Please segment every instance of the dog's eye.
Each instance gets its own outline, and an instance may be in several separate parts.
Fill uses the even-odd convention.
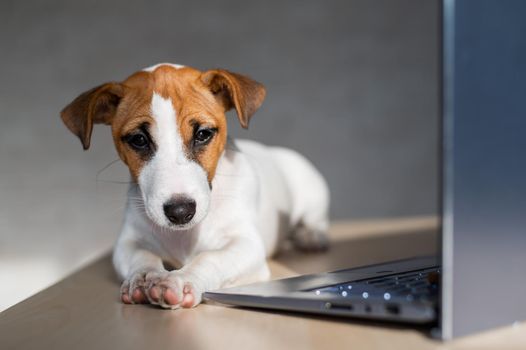
[[[201,145],[209,141],[215,132],[211,129],[199,129],[195,134],[194,139],[194,143],[197,145]]]
[[[128,143],[134,148],[139,150],[147,148],[149,143],[148,140],[145,135],[141,134],[136,134],[131,136],[128,140]]]

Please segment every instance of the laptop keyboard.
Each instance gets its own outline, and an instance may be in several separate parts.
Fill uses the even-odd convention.
[[[382,298],[387,301],[395,297],[400,298],[404,298],[408,301],[419,300],[435,300],[438,296],[441,269],[437,267],[390,275],[348,282],[309,290],[317,295],[322,295],[339,296],[343,298],[354,296],[358,296],[364,299],[375,298]]]

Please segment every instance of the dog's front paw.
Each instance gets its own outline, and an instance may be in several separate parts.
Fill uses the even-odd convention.
[[[144,303],[148,303],[148,299],[146,294],[146,290],[149,284],[146,279],[146,275],[149,273],[158,272],[155,270],[141,270],[131,274],[122,284],[120,289],[121,299],[123,303],[128,304]]]
[[[184,308],[190,308],[195,306],[201,302],[201,293],[191,281],[185,278],[182,273],[175,271],[165,271],[161,272],[151,272],[146,275],[146,280],[148,284],[146,290],[146,294],[150,302],[150,303],[158,305],[164,308],[175,309],[183,307]]]

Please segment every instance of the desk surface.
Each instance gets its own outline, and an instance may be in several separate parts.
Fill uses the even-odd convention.
[[[122,305],[118,296],[119,285],[113,272],[109,254],[60,282],[0,314],[0,349],[6,349],[141,349],[221,349],[225,348],[276,349],[321,349],[353,346],[358,348],[437,349],[526,348],[526,323],[443,343],[431,339],[421,330],[401,326],[361,322],[355,320],[335,319],[279,312],[257,311],[210,304],[203,304],[191,310],[163,310],[145,305]],[[328,253],[304,254],[287,249],[269,262],[275,278],[381,262],[419,255],[432,254],[437,251],[436,221],[432,218],[406,219],[334,224],[331,229],[333,245]],[[20,276],[20,283],[30,276]]]

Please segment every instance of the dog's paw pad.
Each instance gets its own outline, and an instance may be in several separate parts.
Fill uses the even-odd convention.
[[[147,290],[147,293],[152,302],[157,303],[160,301],[162,295],[162,291],[160,287],[154,286]]]
[[[145,293],[146,281],[145,277],[149,272],[142,271],[134,273],[131,276],[123,282],[120,289],[121,301],[126,304],[135,304],[148,303],[148,299]]]
[[[132,293],[132,299],[134,303],[143,303],[147,302],[147,299],[142,289],[136,288]]]
[[[182,303],[181,304],[182,307],[186,308],[190,308],[194,306],[195,306],[195,299],[193,293],[187,293],[189,294],[184,294]]]
[[[128,294],[127,293],[125,294],[121,294],[121,301],[126,304],[132,304],[132,302]]]
[[[163,298],[164,302],[169,305],[173,306],[177,306],[181,301],[177,294],[178,293],[170,288],[168,288],[164,291]]]
[[[150,274],[145,278],[150,282],[146,291],[147,296],[152,304],[155,304],[167,309],[187,308],[194,307],[199,302],[194,289],[191,283],[185,281],[183,277],[172,272],[166,272],[164,273]]]
[[[121,301],[126,304],[133,304],[131,296],[129,294],[129,289],[130,285],[129,280],[125,280],[122,284],[120,290],[121,297]]]

